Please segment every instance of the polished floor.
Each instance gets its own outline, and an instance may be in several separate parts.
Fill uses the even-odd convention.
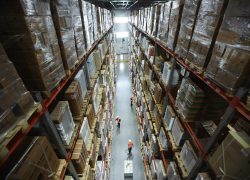
[[[118,74],[116,87],[115,108],[115,116],[113,117],[120,116],[121,118],[121,126],[119,131],[114,120],[114,126],[112,134],[112,142],[111,159],[110,180],[120,180],[124,179],[124,160],[129,159],[133,161],[133,180],[143,180],[145,179],[141,153],[139,136],[138,132],[135,112],[134,108],[130,106],[130,98],[132,94],[131,83],[129,72],[129,64],[126,62],[120,62],[118,65]],[[132,156],[128,157],[127,143],[130,138],[134,144],[132,151]]]

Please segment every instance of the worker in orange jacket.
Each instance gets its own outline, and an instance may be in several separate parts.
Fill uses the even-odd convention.
[[[130,156],[132,150],[133,144],[132,140],[129,140],[128,143],[128,150]]]

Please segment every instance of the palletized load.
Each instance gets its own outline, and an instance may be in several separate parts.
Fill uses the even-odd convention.
[[[28,90],[51,92],[65,76],[58,41],[54,27],[54,25],[51,14],[49,1],[34,0],[34,1],[17,0],[15,1],[0,1],[0,16],[1,32],[0,39],[10,59],[14,64],[20,76],[24,82]],[[9,9],[15,9],[13,11]]]
[[[54,109],[51,114],[51,118],[53,121],[57,129],[62,140],[64,144],[64,145],[68,146],[69,145],[74,131],[75,125],[69,106],[68,101],[59,101],[55,108]]]
[[[72,14],[73,10],[72,2],[68,0],[67,1],[63,0],[52,0],[51,3],[51,8],[53,20],[55,27],[61,52],[64,68],[66,70],[71,70],[78,62],[78,60],[75,47],[75,43],[73,18]]]
[[[0,43],[0,70],[1,68],[0,75],[0,116],[0,141],[5,137],[7,133],[11,130],[19,123],[27,123],[28,117],[29,119],[28,113],[31,113],[30,117],[36,109],[36,104],[33,99],[29,91],[28,92],[19,76],[14,66],[10,61],[3,48]]]

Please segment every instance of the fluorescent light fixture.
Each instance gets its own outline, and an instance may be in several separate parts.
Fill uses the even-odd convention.
[[[124,38],[128,37],[128,31],[123,31],[125,32],[118,32],[114,33],[116,34],[116,38]]]
[[[114,17],[114,23],[128,23],[128,17]]]

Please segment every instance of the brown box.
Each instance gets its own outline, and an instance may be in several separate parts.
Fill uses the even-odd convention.
[[[59,160],[56,155],[54,151],[48,141],[46,137],[45,137],[39,136],[41,137],[34,137],[32,143],[35,143],[34,144],[20,164],[13,172],[9,177],[8,179],[16,179],[14,180],[21,179],[37,179],[41,178],[46,179],[54,179],[54,177],[49,177],[50,174],[54,172],[56,173],[59,164]],[[50,172],[43,170],[43,168],[47,170],[52,171]],[[38,167],[42,167],[42,168],[38,168]]]
[[[89,104],[87,110],[86,115],[89,123],[90,129],[94,128],[95,116],[95,114],[93,104]]]
[[[80,87],[80,85],[78,81],[73,81],[68,88],[65,93],[65,99],[68,100],[71,112],[73,116],[79,116],[83,115],[82,111],[83,103]]]
[[[250,138],[245,132],[241,132],[229,131],[229,133],[222,143],[217,149],[213,155],[209,158],[209,162],[216,176],[223,176],[223,174],[226,180],[227,178],[225,177],[233,177],[236,179],[245,179],[245,178],[250,176],[250,163],[249,165],[250,159]]]

